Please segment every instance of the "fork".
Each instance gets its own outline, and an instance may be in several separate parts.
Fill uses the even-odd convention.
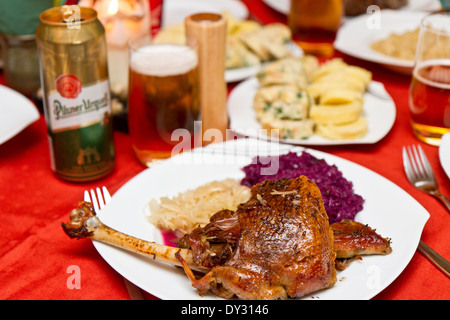
[[[441,194],[440,194],[435,176],[427,158],[420,145],[416,148],[415,146],[409,147],[402,147],[403,163],[406,175],[411,184],[412,184],[417,188],[438,198],[450,209],[450,201]],[[420,241],[417,250],[421,253],[442,272],[448,277],[450,278],[450,264],[449,262],[421,240]]]
[[[98,187],[89,191],[85,189],[84,196],[84,201],[91,203],[94,208],[97,215],[106,205],[111,200],[111,196],[109,192],[104,185],[101,189]],[[123,278],[128,292],[131,300],[144,300],[142,293],[139,288],[125,278]]]
[[[402,151],[403,159],[403,163],[406,175],[410,183],[418,189],[435,197],[443,203],[450,212],[450,200],[443,195],[439,190],[438,184],[431,166],[425,154],[420,145],[416,147],[414,146],[403,147]]]

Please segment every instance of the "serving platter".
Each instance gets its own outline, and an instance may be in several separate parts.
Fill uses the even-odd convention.
[[[375,143],[382,139],[390,130],[395,122],[396,112],[395,104],[384,88],[383,84],[378,82],[373,81],[370,85],[370,91],[365,93],[364,98],[363,114],[368,121],[368,132],[364,137],[356,139],[340,140],[331,140],[315,135],[303,140],[285,139],[279,140],[284,143],[300,145],[332,145],[355,144],[370,144]],[[256,114],[253,107],[253,100],[259,85],[258,79],[253,77],[242,82],[235,87],[230,94],[228,100],[228,109],[230,121],[230,128],[238,134],[246,136],[267,138],[264,134],[261,125],[256,118]]]
[[[370,299],[392,283],[405,268],[415,252],[424,226],[429,216],[428,212],[410,195],[394,184],[378,174],[359,165],[338,157],[311,149],[248,138],[213,144],[174,156],[142,172],[130,180],[114,194],[110,203],[99,213],[99,217],[106,225],[133,236],[158,243],[164,243],[163,234],[146,219],[146,208],[151,199],[167,196],[172,196],[215,180],[221,180],[227,178],[242,179],[244,175],[241,168],[251,162],[255,155],[275,155],[306,150],[318,158],[325,159],[329,165],[336,165],[346,178],[353,182],[355,192],[365,197],[364,209],[355,216],[357,221],[368,224],[383,236],[391,238],[393,251],[390,255],[365,257],[360,261],[354,262],[344,271],[338,273],[338,280],[334,287],[311,294],[301,299]],[[142,289],[161,299],[202,300],[221,299],[211,294],[200,297],[182,270],[112,246],[94,241],[95,247],[99,253],[117,272]]]

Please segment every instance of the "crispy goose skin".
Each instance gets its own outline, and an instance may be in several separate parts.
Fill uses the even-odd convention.
[[[375,232],[375,230],[366,225],[350,220],[345,219],[337,223],[331,224],[331,227],[333,231],[334,239],[334,249],[337,255],[337,258],[350,258],[362,255],[385,254],[389,254],[392,250],[390,243],[390,239],[384,238]]]
[[[197,264],[210,267],[224,263],[234,249],[240,234],[240,228],[237,213],[227,210],[223,210],[212,216],[211,222],[204,227],[198,227],[189,234],[186,234],[177,241],[179,247],[184,248],[190,248],[193,252],[194,260]],[[329,225],[334,235],[333,244],[334,250],[337,254],[336,259],[343,259],[358,258],[362,255],[382,255],[389,254],[392,250],[389,238],[384,238],[367,225],[347,219]],[[342,262],[349,263],[354,260],[336,261],[342,266]],[[340,266],[339,270],[343,270]]]
[[[216,265],[201,279],[197,280],[183,259],[177,255],[193,285],[202,294],[210,290],[216,295],[228,298],[234,295],[242,299],[284,299],[290,297],[300,297],[315,291],[333,286],[336,281],[335,256],[333,249],[333,236],[320,192],[315,183],[302,176],[295,179],[268,180],[252,187],[250,199],[239,206],[236,212],[239,222],[240,230],[235,249],[229,259],[222,265]]]
[[[193,269],[204,272],[209,269],[196,265],[192,260],[192,250],[176,248],[142,240],[122,233],[111,228],[105,225],[98,219],[92,206],[89,202],[80,201],[78,208],[71,211],[70,218],[70,222],[66,223],[62,223],[62,228],[69,237],[79,239],[88,238],[106,243],[149,257],[153,260],[163,262],[174,265],[181,265],[175,255],[178,252],[189,265]]]

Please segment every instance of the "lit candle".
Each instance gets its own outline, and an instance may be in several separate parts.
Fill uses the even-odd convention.
[[[150,33],[150,19],[149,0],[81,0],[78,5],[92,6],[97,11],[99,20],[104,24],[108,48],[108,64],[111,87],[112,92],[122,97],[126,97],[128,90],[128,41],[133,37]]]

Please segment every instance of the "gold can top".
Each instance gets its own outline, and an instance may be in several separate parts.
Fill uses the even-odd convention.
[[[81,7],[76,5],[62,5],[64,6],[50,8],[44,11],[40,15],[40,19],[41,23],[54,25],[65,26],[69,23],[86,23],[91,22],[97,19],[97,13],[94,9],[85,7]]]

